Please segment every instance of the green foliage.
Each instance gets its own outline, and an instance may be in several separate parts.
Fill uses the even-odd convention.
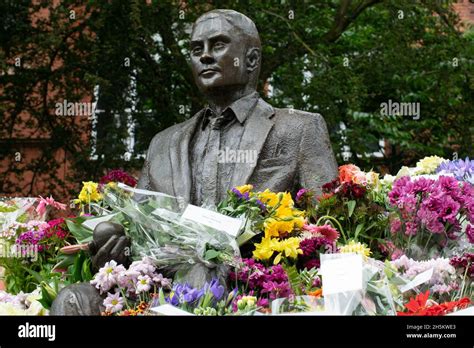
[[[92,241],[93,231],[87,228],[82,225],[83,222],[87,220],[85,219],[87,218],[80,216],[77,217],[68,219],[65,220],[69,231],[80,244],[85,243]]]

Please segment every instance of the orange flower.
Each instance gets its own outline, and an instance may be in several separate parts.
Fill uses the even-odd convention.
[[[322,297],[322,288],[318,289],[317,289],[313,291],[306,293],[310,296],[313,296],[318,298]]]
[[[348,165],[343,165],[339,167],[339,180],[341,184],[347,182],[351,183],[362,184],[366,182],[366,180],[365,173],[360,170],[360,168],[352,164],[346,164]]]

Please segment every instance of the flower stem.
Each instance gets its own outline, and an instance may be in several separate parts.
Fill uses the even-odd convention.
[[[347,238],[346,237],[343,229],[341,225],[337,219],[331,216],[327,215],[321,217],[317,220],[316,225],[319,226],[320,221],[324,220],[322,219],[330,220],[336,223],[340,230],[345,242],[347,242]]]

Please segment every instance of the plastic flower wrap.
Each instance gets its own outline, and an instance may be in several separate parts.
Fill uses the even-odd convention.
[[[0,223],[1,233],[3,233],[7,228],[13,224],[18,223],[23,223],[27,222],[31,220],[39,220],[43,221],[46,215],[44,214],[39,215],[35,206],[36,204],[40,202],[40,198],[8,198],[0,201]]]
[[[419,291],[430,290],[433,295],[437,299],[449,299],[452,293],[459,289],[460,279],[456,274],[455,268],[450,264],[450,260],[446,258],[440,258],[423,261],[418,261],[411,259],[404,255],[397,260],[391,261],[391,265],[406,278],[410,280],[414,279],[419,274],[427,271],[432,268],[433,270],[433,275],[427,283],[420,285]]]
[[[142,201],[136,202],[119,187],[125,188],[130,191],[128,186],[122,184],[116,189],[105,189],[104,198],[107,204],[112,208],[112,212],[120,212],[128,227],[128,233],[132,241],[132,255],[134,259],[150,258],[159,269],[171,274],[175,274],[174,281],[188,283],[193,286],[201,286],[213,277],[222,279],[226,276],[229,266],[233,263],[235,258],[240,256],[239,249],[234,237],[226,233],[182,218],[184,205],[178,198],[163,194],[149,191],[145,193],[141,190]]]
[[[407,284],[409,281],[399,273],[388,262],[384,263],[380,261],[369,258],[362,262],[362,266],[359,270],[362,280],[358,287],[355,283],[348,285],[357,278],[345,281],[345,290],[333,290],[329,293],[328,284],[326,284],[327,292],[325,294],[325,277],[328,277],[327,270],[321,268],[322,276],[322,286],[324,298],[325,314],[336,315],[396,315],[397,310],[403,307],[403,298],[399,287]],[[353,263],[356,254],[326,254],[322,256],[323,267],[327,266],[326,262],[343,261]]]

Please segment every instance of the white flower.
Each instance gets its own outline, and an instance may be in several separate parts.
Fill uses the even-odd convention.
[[[99,271],[91,282],[92,286],[93,285],[98,289],[99,289],[101,294],[108,291],[118,283],[118,276],[126,270],[123,265],[117,265],[116,261],[112,260],[106,263]]]
[[[120,296],[120,292],[119,294],[118,292],[114,294],[108,293],[108,295],[106,299],[105,299],[103,303],[106,308],[106,311],[113,313],[121,311],[123,308],[124,299]]]
[[[151,288],[151,279],[148,275],[138,276],[138,281],[136,285],[136,292],[138,293],[142,292],[146,292],[150,290]]]

